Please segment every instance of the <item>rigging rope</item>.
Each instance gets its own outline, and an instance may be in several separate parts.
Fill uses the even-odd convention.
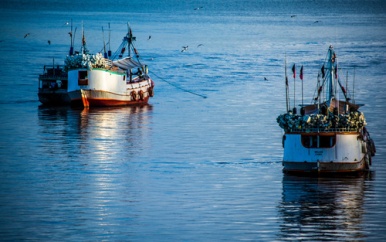
[[[176,84],[166,80],[163,78],[159,76],[155,73],[151,71],[149,71],[151,74],[157,77],[161,80],[176,88],[185,92],[187,92],[194,95],[199,96],[205,99],[206,97],[207,99],[207,96],[200,94],[197,93],[183,88],[177,85]]]

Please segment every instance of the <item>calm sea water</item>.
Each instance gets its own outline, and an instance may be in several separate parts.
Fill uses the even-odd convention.
[[[99,241],[234,241],[242,240],[263,241],[304,240],[381,241],[386,239],[386,150],[385,96],[386,58],[386,1],[269,1],[261,0],[237,1],[233,0],[181,1],[69,1],[17,0],[1,2],[0,23],[0,240]],[[317,73],[330,45],[334,45],[340,62],[341,76],[348,76],[349,90],[355,84],[355,101],[366,105],[360,109],[365,113],[369,129],[377,147],[377,153],[373,160],[372,172],[359,177],[333,178],[306,178],[287,176],[282,173],[281,131],[276,122],[276,117],[285,110],[284,81],[284,60],[286,55],[288,65],[304,66],[304,102],[310,103],[315,89]],[[41,107],[37,97],[37,80],[45,65],[62,64],[70,43],[70,19],[77,28],[75,48],[79,48],[83,22],[88,47],[93,53],[103,50],[103,25],[107,42],[109,22],[111,27],[111,48],[114,52],[126,31],[129,21],[137,40],[136,46],[149,68],[156,84],[155,96],[147,106],[80,110],[65,107],[53,108]],[[300,82],[296,82],[296,103],[301,103]],[[181,47],[187,45],[189,50],[181,53]]]

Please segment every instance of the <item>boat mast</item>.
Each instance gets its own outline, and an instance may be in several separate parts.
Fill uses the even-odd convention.
[[[334,97],[334,85],[333,81],[334,79],[334,75],[335,69],[334,64],[336,60],[336,56],[332,46],[331,44],[329,48],[328,61],[328,67],[327,67],[330,73],[329,74],[327,77],[328,79],[326,95],[326,101],[327,107],[330,107],[331,102]]]
[[[294,81],[294,103],[293,114],[296,114],[296,95],[295,97],[296,92],[295,87],[296,89],[296,81],[295,83],[296,75],[296,65],[294,64],[292,68],[293,75]]]
[[[127,23],[128,29],[128,55],[130,58],[131,54],[131,48],[132,42],[134,37],[133,36],[132,31],[130,27],[129,22]]]
[[[104,58],[108,59],[106,58],[108,58],[106,50],[106,45],[104,35],[104,29],[102,25],[102,30],[103,40],[103,44],[104,54]]]
[[[110,23],[108,23],[109,29],[109,44],[108,57],[111,57],[112,53],[111,51],[110,38],[111,34]]]
[[[285,80],[286,96],[286,110],[288,114],[289,108],[289,98],[288,100],[289,96],[288,98],[289,94],[288,79],[287,72],[287,68],[286,53],[285,56]]]
[[[317,84],[317,102],[318,100],[317,107],[319,111],[320,109],[320,97],[321,89],[320,80],[320,76],[318,73]],[[322,68],[324,68],[323,66]]]
[[[84,34],[84,30],[83,21],[82,23],[82,54],[87,54],[88,50],[87,52],[86,43],[86,39]]]
[[[73,29],[72,18],[71,20],[71,30],[69,34],[70,35],[70,39],[71,43],[70,44],[70,48],[69,55],[72,56],[73,54],[73,48],[74,50],[73,45]]]
[[[353,84],[353,91],[352,98],[354,105],[355,103],[355,67],[354,65],[354,69]]]

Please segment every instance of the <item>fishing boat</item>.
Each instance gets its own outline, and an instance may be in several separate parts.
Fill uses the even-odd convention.
[[[104,42],[104,54],[98,53],[94,55],[90,54],[87,49],[83,30],[81,53],[67,56],[65,63],[65,67],[68,72],[68,94],[70,98],[71,106],[76,107],[111,106],[119,106],[135,104],[145,104],[153,94],[154,83],[148,74],[148,67],[140,62],[138,53],[133,43],[136,39],[133,35],[130,27],[128,23],[128,31],[117,51],[113,55],[110,50],[106,52],[106,45]],[[128,55],[124,56],[127,49]]]
[[[57,65],[53,64],[52,66],[44,66],[43,74],[39,75],[38,97],[40,102],[44,105],[66,105],[70,104],[70,100],[69,96],[67,92],[68,81],[68,77],[63,65]]]
[[[283,171],[286,173],[315,173],[319,174],[328,173],[356,173],[369,170],[372,163],[372,157],[376,152],[374,143],[366,127],[366,123],[364,114],[358,110],[363,105],[357,104],[351,99],[346,87],[343,86],[338,74],[338,58],[332,46],[330,46],[324,64],[319,72],[315,96],[312,103],[308,105],[301,105],[300,114],[297,114],[296,106],[291,110],[289,109],[288,84],[288,78],[285,74],[287,112],[278,116],[277,121],[279,125],[284,131],[282,143],[284,149],[283,162]],[[295,64],[292,69],[295,79]],[[301,68],[300,75],[301,80],[303,74]],[[339,96],[345,97],[340,101]]]

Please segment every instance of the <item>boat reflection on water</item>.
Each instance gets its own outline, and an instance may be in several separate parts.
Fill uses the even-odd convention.
[[[94,236],[98,235],[97,240],[109,239],[111,235],[117,235],[119,240],[125,240],[120,235],[127,229],[127,225],[133,216],[128,206],[133,204],[132,193],[127,191],[137,184],[138,176],[133,175],[138,164],[145,160],[151,145],[151,131],[152,105],[143,106],[129,106],[113,108],[101,108],[78,110],[66,107],[44,108],[39,108],[38,117],[38,136],[42,137],[36,148],[37,162],[30,162],[37,166],[39,179],[39,187],[27,188],[33,191],[31,196],[39,208],[44,205],[44,211],[49,211],[47,217],[50,224],[62,224],[64,220],[67,226],[51,226],[39,228],[39,232],[43,234],[63,233],[64,238],[68,232],[68,228],[76,227],[77,231],[87,231]],[[84,233],[74,233],[71,238],[77,241],[84,241]],[[39,177],[43,173],[45,177]]]
[[[373,174],[367,173],[356,177],[318,177],[298,176],[284,175],[283,180],[283,186],[282,201],[279,205],[279,216],[282,223],[280,226],[280,240],[294,240],[298,241],[307,240],[338,240],[351,241],[366,238],[363,232],[364,196],[366,186],[365,182]]]
[[[152,105],[146,104],[147,105],[135,106],[114,107],[78,110],[67,107],[39,107],[39,125],[41,129],[40,133],[46,136],[46,142],[39,145],[46,150],[39,151],[46,154],[51,152],[55,149],[62,152],[60,155],[67,154],[66,160],[75,160],[113,161],[117,159],[132,160],[134,155],[149,148],[149,125],[152,109]]]

